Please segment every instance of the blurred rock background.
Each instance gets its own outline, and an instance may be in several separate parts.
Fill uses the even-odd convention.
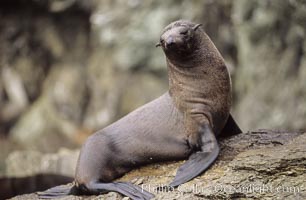
[[[177,0],[38,0],[5,0],[0,2],[0,131],[1,138],[0,167],[0,175],[19,176],[15,166],[21,166],[25,156],[24,149],[33,157],[42,156],[36,152],[47,153],[55,153],[61,147],[78,149],[88,135],[123,116],[129,112],[164,93],[167,89],[167,71],[164,57],[161,49],[156,49],[155,45],[163,28],[172,21],[183,18],[202,23],[204,28],[224,57],[232,75],[234,95],[233,115],[244,130],[264,128],[297,130],[306,129],[306,0],[290,0],[286,1],[270,0],[257,1],[253,0],[193,0],[187,1]]]

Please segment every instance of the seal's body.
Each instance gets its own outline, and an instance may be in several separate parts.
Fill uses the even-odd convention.
[[[183,115],[174,105],[170,95],[167,93],[155,100],[141,107],[114,123],[89,137],[82,148],[77,166],[76,175],[76,181],[81,184],[85,184],[95,179],[103,180],[105,182],[111,181],[121,176],[132,169],[144,164],[167,160],[175,160],[187,158],[191,154],[191,149],[186,145],[187,137],[185,129],[182,123],[183,119]]]
[[[197,24],[181,20],[172,23],[166,27],[157,46],[161,46],[165,53],[166,57],[169,75],[169,91],[155,100],[139,108],[118,121],[90,136],[83,146],[79,158],[76,171],[75,184],[72,189],[62,188],[53,188],[41,194],[41,197],[49,197],[70,194],[97,194],[109,191],[115,191],[135,199],[151,199],[153,195],[132,184],[123,182],[112,182],[132,169],[145,164],[169,160],[189,159],[179,168],[176,177],[169,185],[174,187],[186,182],[197,176],[209,167],[218,156],[219,150],[216,137],[222,130],[226,130],[225,134],[240,133],[241,131],[229,114],[231,103],[231,84],[230,77],[221,55],[205,33]]]

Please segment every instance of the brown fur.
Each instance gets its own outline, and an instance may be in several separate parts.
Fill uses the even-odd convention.
[[[167,26],[160,40],[166,40],[163,38],[171,35],[174,40],[179,40],[183,37],[180,33],[181,29],[186,27],[191,31],[187,33],[189,49],[183,52],[184,56],[174,54],[173,56],[171,49],[169,55],[165,45],[162,45],[163,48],[167,57],[167,63],[169,71],[169,89],[171,96],[174,100],[175,104],[185,115],[185,122],[190,134],[197,132],[199,123],[200,124],[206,123],[208,121],[216,134],[219,134],[226,122],[229,114],[231,103],[231,82],[229,74],[222,57],[214,45],[204,31],[200,27],[194,31],[192,29],[196,24],[186,21],[177,21]]]

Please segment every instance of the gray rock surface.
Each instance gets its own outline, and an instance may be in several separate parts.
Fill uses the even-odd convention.
[[[166,185],[173,179],[177,169],[183,162],[172,162],[149,165],[133,171],[124,176],[120,180],[133,182],[152,192],[156,195],[155,199],[306,199],[306,148],[305,144],[306,138],[306,133],[301,133],[285,132],[266,130],[261,130],[237,135],[230,138],[221,139],[221,154],[217,161],[207,172],[191,181],[172,191],[161,190],[157,191],[157,187]],[[83,197],[68,196],[61,199],[122,199],[121,195],[114,193],[109,193],[104,195]],[[38,199],[34,193],[13,198],[14,199]]]
[[[43,154],[37,151],[16,151],[11,153],[6,160],[6,177],[23,177],[30,176],[36,174],[58,174],[67,176],[74,177],[74,174],[78,156],[79,152],[78,150],[60,149],[57,153],[47,154]]]
[[[82,108],[83,108],[86,102],[87,90],[86,83],[83,78],[82,69],[78,69],[78,66],[62,65],[53,67],[48,78],[45,82],[44,88],[47,88],[39,98],[37,99],[36,104],[31,107],[18,122],[11,131],[11,137],[16,141],[22,144],[32,150],[40,150],[44,152],[53,151],[63,146],[71,147],[75,147],[74,140],[75,134],[83,127],[78,124],[81,124],[83,116]]]
[[[242,128],[256,128],[261,127],[297,129],[305,127],[306,105],[305,106],[306,92],[305,88],[306,72],[306,13],[306,6],[305,1],[259,1],[253,0],[249,1],[239,0],[234,2],[233,15],[233,21],[237,36],[238,59],[239,67],[237,68],[234,87],[237,93],[237,106],[235,110]]]

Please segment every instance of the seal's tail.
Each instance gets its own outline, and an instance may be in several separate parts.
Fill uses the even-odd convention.
[[[58,198],[66,196],[72,194],[74,194],[77,188],[76,187],[74,183],[73,183],[66,185],[62,185],[54,187],[42,192],[37,192],[38,197],[41,199],[47,199]]]

